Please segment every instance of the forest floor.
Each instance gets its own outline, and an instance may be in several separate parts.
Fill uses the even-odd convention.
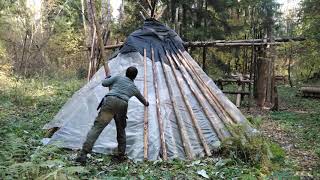
[[[73,163],[77,152],[58,148],[54,146],[42,146],[41,140],[46,132],[42,130],[43,125],[49,122],[71,95],[85,83],[85,81],[69,78],[57,78],[53,79],[45,78],[22,79],[12,74],[4,67],[0,67],[0,173],[0,179],[100,179],[126,177],[137,177],[141,179],[151,179],[161,177],[165,179],[179,178],[190,179],[199,179],[209,177],[213,179],[229,179],[233,178],[248,179],[280,178],[319,177],[319,173],[320,141],[318,134],[320,130],[320,100],[304,98],[296,96],[297,89],[284,86],[279,86],[280,103],[281,111],[273,112],[261,112],[254,109],[248,111],[244,107],[243,111],[262,133],[266,139],[273,141],[283,147],[278,152],[279,158],[266,168],[261,164],[251,165],[233,157],[213,157],[190,161],[173,160],[166,162],[160,161],[140,162],[128,161],[121,163],[113,163],[109,155],[93,154],[86,166],[79,166]],[[282,151],[286,153],[283,159],[281,155]]]
[[[319,174],[320,164],[320,138],[319,134],[320,126],[320,99],[307,98],[301,97],[297,87],[291,87],[287,85],[278,85],[280,110],[278,111],[261,111],[256,108],[249,110],[246,108],[242,108],[242,111],[248,116],[254,116],[263,119],[259,125],[260,130],[264,136],[279,144],[285,151],[288,159],[293,160],[296,171],[302,174]]]

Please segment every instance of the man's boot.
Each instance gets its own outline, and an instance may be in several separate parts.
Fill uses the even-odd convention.
[[[87,157],[87,153],[86,153],[82,151],[81,151],[79,155],[77,157],[75,161],[78,163],[80,163],[80,165],[84,166],[86,163]]]
[[[127,160],[129,158],[125,155],[127,154],[118,154],[118,158],[119,162],[123,162]]]
[[[115,162],[119,162],[120,163],[126,161],[128,159],[126,155],[124,154],[114,154],[113,156],[112,154],[111,160]]]

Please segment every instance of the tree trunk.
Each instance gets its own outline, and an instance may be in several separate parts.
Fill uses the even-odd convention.
[[[180,32],[180,34],[181,38],[185,39],[187,38],[183,36],[185,36],[185,30],[187,26],[186,27],[187,23],[187,13],[186,15],[187,11],[187,8],[185,4],[182,4],[182,15],[181,24],[180,29],[181,27]]]
[[[257,83],[257,104],[259,107],[263,107],[265,104],[266,100],[267,84],[268,78],[268,74],[269,60],[265,58],[261,58],[261,56],[258,60],[257,65],[258,69],[257,73],[258,75],[256,83]]]
[[[85,7],[84,0],[81,0],[81,5],[82,19],[84,31],[84,33],[87,40],[87,29],[86,24],[85,11]]]
[[[203,56],[202,67],[203,71],[207,73],[206,62],[206,58],[207,48],[205,47],[203,47],[203,51],[202,58]]]
[[[92,17],[94,24],[96,28],[97,39],[97,43],[99,47],[99,49],[101,56],[102,62],[103,60],[105,72],[107,76],[108,76],[110,72],[109,73],[109,68],[107,64],[105,63],[104,62],[106,59],[106,57],[104,47],[102,35],[101,27],[98,21],[96,20],[98,19],[96,15],[95,8],[96,7],[94,3],[94,0],[91,0],[91,4],[92,8],[91,7],[92,13]],[[99,64],[96,65],[99,66]]]
[[[175,13],[176,11],[175,18],[174,29],[179,36],[180,36],[180,28],[179,13],[179,9],[181,8],[177,7]]]
[[[270,44],[269,44],[263,48],[263,56],[260,56],[259,61],[258,68],[257,91],[257,102],[258,106],[262,107],[266,107],[270,108],[273,107],[275,99],[274,94],[275,96],[275,87],[274,68],[276,53],[275,46],[273,46],[269,45],[275,41],[273,37],[272,31],[274,22],[273,21],[273,16],[272,7],[266,5],[262,8],[265,10],[267,14],[265,19],[263,22],[264,27],[265,25],[265,29],[263,34],[265,34],[265,38]]]
[[[106,60],[105,50],[104,48],[103,37],[101,29],[101,25],[99,24],[98,19],[96,14],[96,10],[95,1],[93,0],[87,0],[88,16],[89,21],[90,25],[90,31],[93,36],[92,40],[91,53],[91,60],[90,64],[92,65],[91,68],[93,70],[89,70],[88,78],[90,79],[96,71],[97,68],[98,70],[100,60],[98,61],[99,56],[104,62]],[[104,63],[104,67],[106,75],[109,75],[109,69],[108,64]],[[95,33],[96,35],[95,37],[94,35]],[[96,36],[96,40],[95,39]]]
[[[19,69],[19,73],[21,73],[22,69],[22,68],[26,69],[26,63],[24,59],[26,47],[27,39],[28,35],[28,31],[26,29],[25,36],[23,43],[23,46],[21,58],[20,63]]]
[[[87,10],[87,14],[89,30],[87,34],[87,36],[86,40],[89,46],[90,43],[90,52],[88,70],[88,77],[87,75],[88,81],[89,81],[93,75],[94,74],[93,69],[93,65],[96,57],[95,54],[95,46],[96,48],[95,43],[96,45],[95,36],[95,27],[92,18],[93,17],[91,8],[92,10],[91,0],[86,0]]]
[[[279,111],[279,100],[277,88],[278,87],[274,86],[274,105],[271,110],[274,111]]]
[[[171,0],[170,2],[170,6],[171,18],[171,23],[175,23],[176,11],[176,1],[175,0]]]
[[[104,29],[108,29],[109,22],[111,21],[111,9],[110,0],[102,0],[101,3],[101,16],[102,28]]]

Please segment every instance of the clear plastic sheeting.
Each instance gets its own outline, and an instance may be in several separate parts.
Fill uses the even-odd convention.
[[[102,67],[96,74],[91,81],[73,95],[71,99],[64,105],[52,121],[44,126],[45,129],[56,127],[61,127],[50,139],[49,144],[57,144],[58,146],[73,149],[80,149],[98,113],[96,109],[101,99],[108,92],[108,88],[102,87],[101,82],[104,78],[104,71]],[[165,83],[164,71],[160,62],[156,62],[158,85],[159,83],[160,111],[163,122],[166,146],[169,158],[177,158],[186,159],[185,150],[182,143],[180,131],[172,105],[171,98],[175,98],[178,103],[179,109],[182,113],[188,137],[190,141],[191,148],[193,156],[204,156],[204,151],[191,120],[191,118],[183,102],[181,94],[171,71],[167,71],[170,84]],[[127,147],[126,152],[130,158],[138,160],[143,160],[143,131],[144,107],[134,96],[129,101],[126,133],[127,139]],[[160,159],[161,155],[159,124],[156,113],[156,103],[151,60],[147,58],[147,75],[148,101],[150,102],[148,118],[149,142],[148,147],[148,158],[152,160]],[[143,62],[143,58],[139,53],[135,52],[136,53],[120,54],[109,62],[109,66],[111,71],[111,75],[124,75],[126,70],[130,66],[136,66],[139,72],[135,82],[136,86],[143,92],[144,79]],[[192,94],[186,83],[183,88],[186,92],[190,101],[206,140],[209,145],[219,141],[215,133],[197,101]],[[115,123],[112,121],[104,130],[95,143],[93,150],[94,152],[110,154],[117,148],[116,133]],[[174,96],[170,97],[168,90],[169,85],[173,90]],[[169,65],[163,64],[166,68],[170,70]],[[178,78],[182,78],[180,74]]]

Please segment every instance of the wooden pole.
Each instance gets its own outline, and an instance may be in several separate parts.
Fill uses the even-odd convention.
[[[239,109],[241,102],[241,94],[239,94],[241,93],[237,94],[236,99],[236,105]],[[238,91],[241,91],[242,89],[242,87],[240,83],[238,83]],[[240,81],[243,80],[242,75],[240,75],[239,79]]]
[[[202,108],[207,118],[211,124],[216,133],[218,137],[221,141],[227,136],[227,137],[231,135],[226,131],[223,134],[222,132],[224,131],[225,127],[222,121],[219,119],[213,118],[215,117],[211,111],[209,111],[205,102],[206,101],[204,97],[201,93],[196,92],[196,91],[193,86],[192,88],[191,82],[194,81],[190,79],[187,75],[188,73],[185,67],[180,64],[177,59],[180,56],[176,55],[176,57],[173,55],[174,62],[177,64],[179,69],[182,70],[183,76],[183,77],[187,83],[193,94],[194,94]]]
[[[239,95],[237,94],[246,95],[250,95],[250,92],[244,91],[240,91],[242,90],[238,91],[240,90],[236,91],[221,91],[225,94],[232,94]]]
[[[288,72],[288,78],[290,86],[291,87],[293,87],[293,84],[291,76],[291,70],[292,56],[293,51],[291,50],[293,49],[292,46],[292,41],[290,44],[290,52],[289,57]]]
[[[216,111],[218,115],[221,119],[223,121],[226,123],[231,124],[235,123],[234,122],[228,115],[221,106],[219,102],[217,102],[216,97],[214,97],[210,91],[210,90],[199,76],[193,67],[188,61],[187,59],[179,49],[179,51],[182,57],[180,60],[182,62],[189,72],[189,73],[193,75],[195,81],[202,91],[202,92],[206,97],[209,101],[211,105]],[[224,121],[225,120],[227,121]]]
[[[251,48],[251,49],[250,68],[249,66],[250,70],[249,71],[250,75],[249,80],[254,82],[253,77],[254,66],[252,65],[254,64],[255,48],[253,45]],[[252,84],[250,83],[248,87],[249,92],[250,92],[248,104],[248,109],[249,111],[252,105],[253,93],[252,87]]]
[[[160,138],[162,151],[162,156],[164,160],[166,160],[168,159],[166,146],[165,141],[165,139],[163,127],[163,122],[161,116],[160,105],[160,101],[158,85],[158,79],[157,75],[158,73],[155,65],[154,50],[152,47],[151,52],[153,76],[153,81],[155,89],[156,101],[157,118],[158,120],[160,134]]]
[[[144,109],[144,159],[148,159],[148,107],[145,106]],[[148,97],[147,80],[147,71],[146,48],[144,48],[144,97],[146,98]]]
[[[167,51],[166,50],[166,55],[170,65],[171,69],[173,72],[175,81],[177,82],[179,90],[182,95],[183,98],[182,98],[187,108],[193,124],[195,127],[199,138],[207,155],[210,156],[212,155],[209,148],[207,143],[204,137],[201,129],[197,121],[197,119],[192,109],[192,107],[190,103],[187,98],[187,96],[182,86],[182,82],[177,76],[177,71],[174,66],[171,58]]]
[[[238,83],[242,84],[249,83],[253,83],[253,81],[244,79],[240,80],[241,79],[219,79],[215,81],[220,82],[234,83]]]
[[[216,94],[213,92],[211,88],[208,87],[204,81],[201,76],[195,69],[192,65],[191,62],[192,58],[191,60],[185,57],[183,53],[182,53],[180,49],[179,52],[182,56],[183,57],[181,60],[182,62],[186,62],[187,66],[189,66],[189,68],[191,68],[194,73],[196,82],[197,83],[205,88],[205,92],[203,93],[210,96],[206,99],[208,99],[210,103],[213,107],[215,106],[217,108],[214,108],[219,116],[223,121],[224,119],[230,124],[237,123],[239,122],[239,118],[238,115],[233,113],[233,111],[229,111],[229,109],[224,107],[223,106],[219,101]],[[230,130],[231,135],[233,135],[235,134],[231,131]],[[198,81],[196,80],[197,78],[198,80]]]
[[[171,86],[171,82],[169,82],[169,77],[167,73],[167,69],[165,63],[164,65],[163,60],[161,60],[161,63],[164,75],[165,75],[165,79],[168,89],[170,98],[172,103],[173,109],[175,113],[181,136],[182,142],[186,155],[189,159],[193,159],[193,155],[190,148],[191,147],[186,130],[186,129],[183,122],[183,118],[178,107],[176,100],[174,97],[173,92],[173,90]]]

